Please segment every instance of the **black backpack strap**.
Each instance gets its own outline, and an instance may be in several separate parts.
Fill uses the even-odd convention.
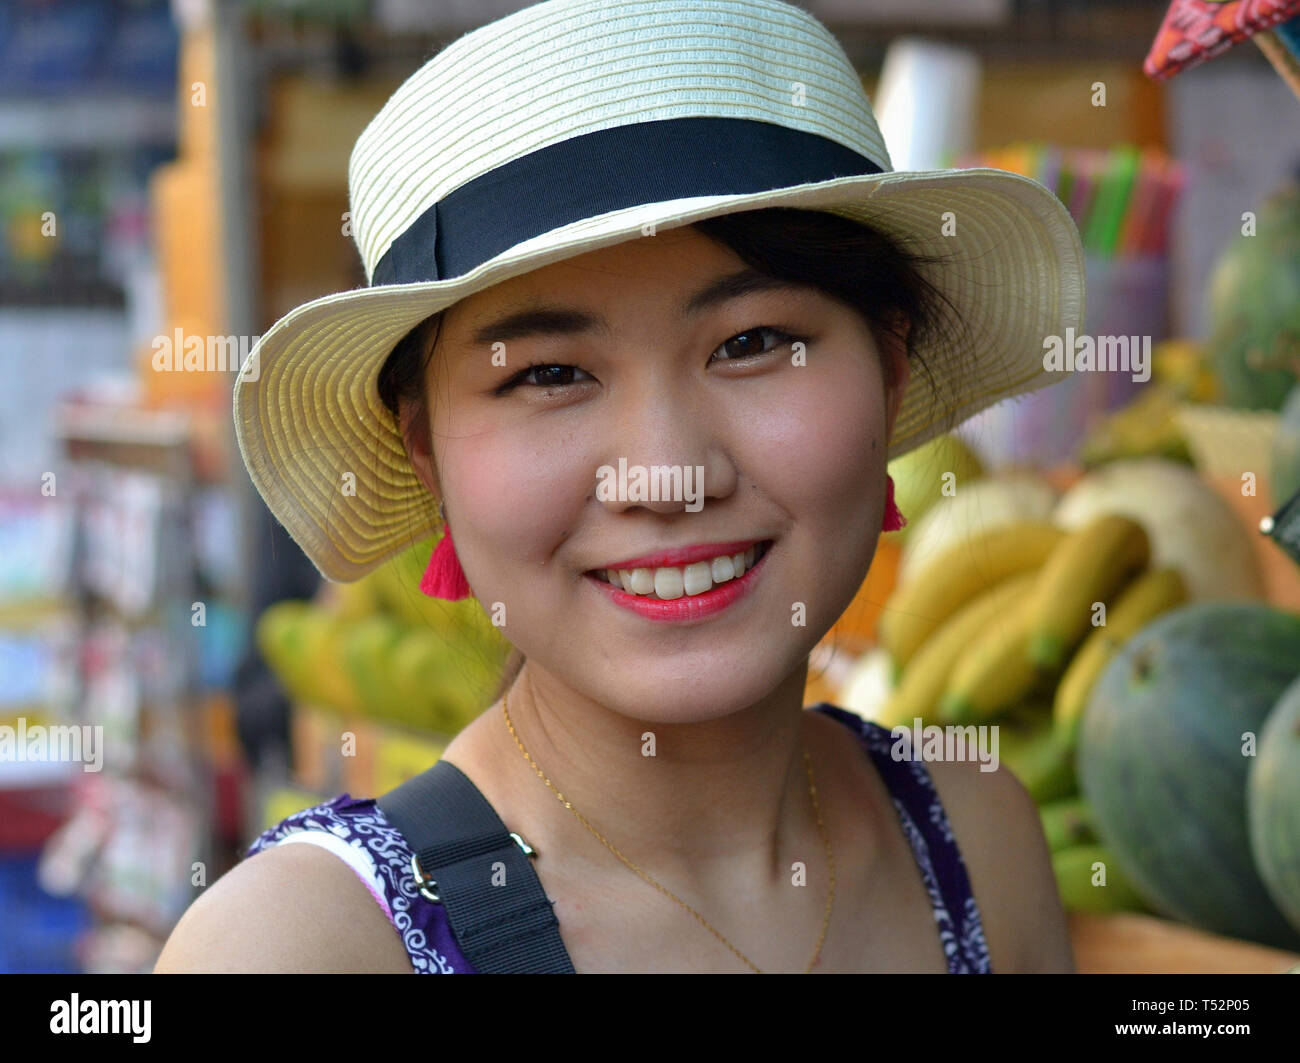
[[[412,871],[425,897],[443,906],[458,944],[475,969],[482,973],[576,973],[560,937],[557,918],[525,851],[523,840],[509,832],[492,806],[468,777],[451,763],[441,761],[377,799],[376,803],[392,825],[401,832],[414,854]],[[503,884],[494,886],[494,864],[504,864]]]

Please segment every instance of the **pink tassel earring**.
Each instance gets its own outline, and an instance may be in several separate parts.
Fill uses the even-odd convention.
[[[887,474],[887,491],[884,520],[882,526],[882,531],[890,531],[899,530],[906,526],[907,522],[895,503],[895,486],[891,476]]]
[[[440,502],[439,512],[444,524],[444,533],[432,555],[429,564],[418,588],[427,596],[456,602],[472,595],[472,593],[455,551],[450,528],[446,523],[443,507]]]

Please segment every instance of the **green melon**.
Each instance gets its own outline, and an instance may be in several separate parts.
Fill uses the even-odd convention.
[[[916,522],[938,501],[949,496],[943,494],[946,484],[951,483],[953,492],[979,480],[984,475],[984,467],[979,457],[960,436],[950,433],[936,437],[888,463],[887,471],[895,483],[895,504],[908,522],[904,528],[893,533],[900,541],[905,540]],[[952,481],[944,480],[948,473],[952,473]]]
[[[1275,510],[1281,508],[1300,488],[1300,384],[1290,393],[1280,413],[1272,450],[1269,479],[1271,495]]]
[[[1300,676],[1296,677],[1269,715],[1259,739],[1258,754],[1250,769],[1247,796],[1251,848],[1257,868],[1271,896],[1296,929],[1300,931]]]
[[[1105,669],[1089,697],[1079,733],[1078,764],[1080,787],[1094,813],[1100,841],[1115,854],[1127,876],[1156,911],[1205,930],[1290,950],[1300,949],[1300,936],[1271,899],[1251,854],[1246,802],[1250,758],[1243,754],[1243,733],[1258,735],[1279,697],[1294,678],[1300,655],[1300,617],[1260,603],[1212,601],[1192,603],[1162,615],[1131,638]]]
[[[1238,408],[1278,410],[1300,375],[1300,185],[1290,179],[1277,188],[1259,208],[1254,235],[1238,235],[1227,247],[1215,265],[1207,290],[1211,337],[1207,346],[1213,371],[1226,404]]]

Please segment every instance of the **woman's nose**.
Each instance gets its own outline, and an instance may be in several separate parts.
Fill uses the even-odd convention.
[[[737,476],[722,418],[708,408],[708,401],[684,388],[668,387],[644,390],[619,411],[597,471],[597,499],[617,513],[638,506],[660,513],[699,512],[707,499],[721,499],[734,491]]]

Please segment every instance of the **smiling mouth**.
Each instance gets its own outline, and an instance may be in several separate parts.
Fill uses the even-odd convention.
[[[625,570],[603,569],[592,570],[588,575],[628,593],[654,600],[672,600],[706,593],[715,587],[738,579],[757,565],[773,545],[774,540],[764,540],[745,551],[687,565]]]

